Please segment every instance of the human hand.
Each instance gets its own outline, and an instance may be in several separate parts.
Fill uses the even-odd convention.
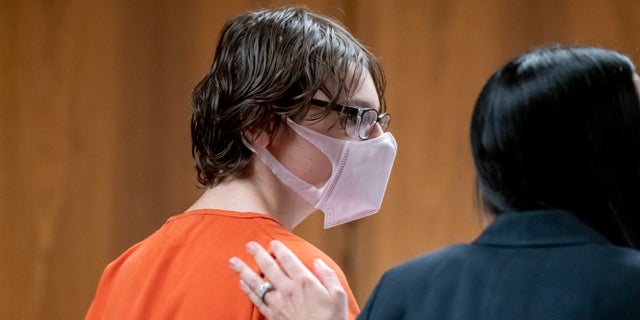
[[[232,257],[229,262],[232,269],[241,277],[240,286],[254,304],[265,317],[271,320],[296,320],[300,319],[319,320],[340,320],[348,318],[347,303],[347,295],[334,271],[330,268],[320,259],[314,260],[314,267],[315,275],[280,241],[275,240],[270,242],[270,248],[280,263],[280,266],[264,248],[255,242],[248,242],[247,247],[247,252],[252,255],[260,268],[273,286],[260,297],[257,292],[265,281],[237,257]]]

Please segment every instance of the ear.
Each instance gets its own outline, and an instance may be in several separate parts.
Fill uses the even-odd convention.
[[[249,129],[244,132],[244,136],[247,141],[256,147],[265,148],[271,143],[271,137],[269,133],[265,130],[261,130]]]

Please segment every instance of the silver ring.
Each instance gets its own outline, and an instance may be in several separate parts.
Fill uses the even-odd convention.
[[[258,298],[263,302],[266,303],[264,300],[264,296],[265,296],[267,292],[273,289],[273,285],[269,282],[268,281],[264,281],[256,291],[255,293]]]

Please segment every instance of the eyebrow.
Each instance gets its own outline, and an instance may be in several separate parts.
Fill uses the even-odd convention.
[[[380,113],[380,108],[373,108],[369,102],[364,100],[359,99],[349,100],[349,103],[341,103],[335,102],[330,109],[337,111],[344,112],[355,115],[357,114],[357,109],[373,109]],[[321,107],[328,108],[331,104],[330,102],[322,100],[316,99],[312,99],[311,103]],[[347,107],[347,109],[342,109],[342,107]]]
[[[379,110],[379,108],[377,108],[373,107],[369,101],[367,101],[360,99],[353,99],[352,101],[351,99],[348,105],[363,108],[369,108],[377,110]]]

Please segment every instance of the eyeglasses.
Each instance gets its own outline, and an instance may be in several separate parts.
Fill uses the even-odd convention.
[[[377,123],[384,133],[387,129],[391,120],[391,115],[387,113],[380,113],[376,110],[372,108],[362,108],[350,106],[313,99],[312,98],[311,104],[324,108],[339,112],[348,116],[347,122],[355,123],[355,131],[360,139],[364,140],[368,140],[374,129]]]

